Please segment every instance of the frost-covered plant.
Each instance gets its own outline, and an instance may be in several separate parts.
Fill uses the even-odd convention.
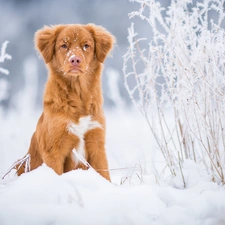
[[[0,79],[0,104],[1,102],[1,101],[7,98],[8,82],[4,79]],[[8,59],[6,60],[11,60],[11,55],[7,54],[6,51],[7,46],[8,42],[9,41],[5,41],[2,45],[0,53],[0,63],[4,63],[5,60]],[[1,73],[8,76],[9,72],[8,70],[3,68],[0,65],[0,75]],[[1,110],[1,106],[0,109]],[[0,112],[1,115],[1,111]]]
[[[2,45],[0,55],[0,63],[4,63],[5,60],[8,59],[6,60],[11,60],[12,56],[11,58],[11,55],[7,54],[6,51],[7,46],[8,42],[9,41],[5,41]],[[10,74],[9,73],[9,72],[8,70],[1,67],[0,68],[0,72],[6,75]]]
[[[172,0],[169,8],[163,8],[159,2],[154,0],[133,0],[140,4],[140,9],[129,14],[130,18],[138,17],[149,25],[149,32],[153,33],[152,38],[138,38],[138,34],[134,30],[134,23],[129,29],[129,48],[124,57],[124,66],[125,86],[134,104],[146,118],[147,122],[171,172],[175,176],[181,172],[185,187],[185,180],[182,173],[183,162],[187,159],[191,159],[204,166],[214,181],[225,184],[225,65],[225,31],[222,26],[224,22],[224,0],[209,0],[199,1],[194,4],[188,0]]]

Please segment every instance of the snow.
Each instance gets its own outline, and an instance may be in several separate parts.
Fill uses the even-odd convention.
[[[59,176],[50,168],[44,164],[37,169],[17,177],[13,171],[4,179],[0,181],[0,225],[34,225],[49,224],[56,225],[69,224],[128,225],[147,225],[151,224],[162,225],[210,225],[225,224],[225,187],[210,181],[209,176],[194,161],[188,160],[184,163],[183,172],[187,185],[184,189],[181,174],[174,178],[169,177],[165,171],[165,167],[162,161],[158,156],[158,151],[151,139],[148,128],[143,118],[133,109],[127,110],[106,110],[107,126],[107,151],[112,184],[106,180],[93,170],[77,170],[66,173]],[[35,127],[39,112],[26,115],[22,113],[12,114],[5,119],[0,121],[0,139],[0,175],[4,174],[14,161],[24,156],[29,145],[30,138]],[[156,179],[154,172],[157,168],[160,179]],[[153,160],[156,162],[154,166]]]

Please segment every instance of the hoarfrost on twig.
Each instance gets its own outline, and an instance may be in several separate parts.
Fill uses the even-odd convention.
[[[7,46],[9,42],[7,41],[5,41],[2,45],[0,55],[0,63],[4,63],[5,60],[10,60],[12,59],[11,55],[7,54],[6,51]],[[1,67],[0,68],[0,72],[6,75],[10,74],[9,73],[9,72],[8,70]]]
[[[4,175],[2,178],[3,180],[13,169],[17,169],[17,172],[25,163],[24,171],[25,173],[30,171],[30,156],[31,158],[30,154],[26,154],[23,158],[14,163],[10,168]]]
[[[221,25],[225,17],[223,6],[225,1],[217,0],[209,0],[192,4],[190,0],[184,1],[174,0],[166,10],[156,1],[132,0],[140,4],[140,10],[129,13],[130,18],[138,17],[148,25],[153,34],[152,38],[149,42],[144,38],[140,38],[135,31],[133,22],[128,30],[128,39],[129,47],[127,52],[124,56],[124,64],[123,69],[125,80],[125,86],[133,103],[140,111],[146,120],[171,172],[174,176],[178,173],[182,174],[182,164],[187,159],[192,159],[206,167],[207,171],[213,175],[213,179],[224,184],[225,164],[225,100],[225,49],[223,44],[225,39],[225,31]],[[218,16],[217,20],[209,18],[211,9]],[[148,46],[148,51],[139,47],[143,45]]]

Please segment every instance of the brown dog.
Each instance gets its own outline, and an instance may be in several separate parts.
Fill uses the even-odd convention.
[[[102,64],[113,46],[115,38],[103,28],[92,24],[86,25],[60,25],[49,27],[45,27],[35,33],[35,41],[36,47],[41,54],[49,70],[49,75],[44,94],[44,110],[38,122],[35,133],[33,135],[28,153],[30,156],[30,171],[44,163],[53,169],[58,174],[80,168],[87,169],[72,151],[76,151],[78,155],[82,155],[90,165],[104,177],[110,181],[110,176],[108,170],[108,166],[105,149],[105,120],[102,106],[103,100],[101,86],[101,78]],[[19,168],[17,165],[18,175],[25,172],[25,164]]]

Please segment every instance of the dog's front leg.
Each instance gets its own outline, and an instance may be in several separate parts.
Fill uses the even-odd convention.
[[[108,163],[106,155],[105,146],[105,131],[101,128],[97,128],[92,130],[91,130],[86,133],[84,138],[85,142],[85,146],[87,155],[87,159],[90,165],[100,174],[105,178],[110,181],[110,175],[108,169]]]
[[[71,157],[72,153],[72,149],[76,148],[78,146],[79,142],[79,138],[77,136],[67,133],[69,134],[60,135],[62,136],[58,139],[61,141],[53,141],[54,144],[43,152],[43,162],[48,166],[52,168],[56,173],[60,175],[64,172],[67,172],[71,170],[76,168],[77,165],[75,163],[72,159]]]
[[[44,122],[40,126],[38,130],[38,135],[37,139],[39,140],[39,149],[42,160],[46,165],[53,169],[56,173],[60,175],[64,172],[67,172],[75,168],[77,166],[71,164],[73,163],[67,160],[71,155],[74,148],[76,148],[79,142],[79,138],[68,131],[66,119],[62,117],[57,116],[49,118],[46,115]],[[66,171],[64,170],[66,166]]]
[[[61,154],[60,153],[58,149],[52,149],[49,151],[47,151],[43,153],[43,161],[46,165],[54,170],[57,174],[61,175],[63,173],[65,157]]]

